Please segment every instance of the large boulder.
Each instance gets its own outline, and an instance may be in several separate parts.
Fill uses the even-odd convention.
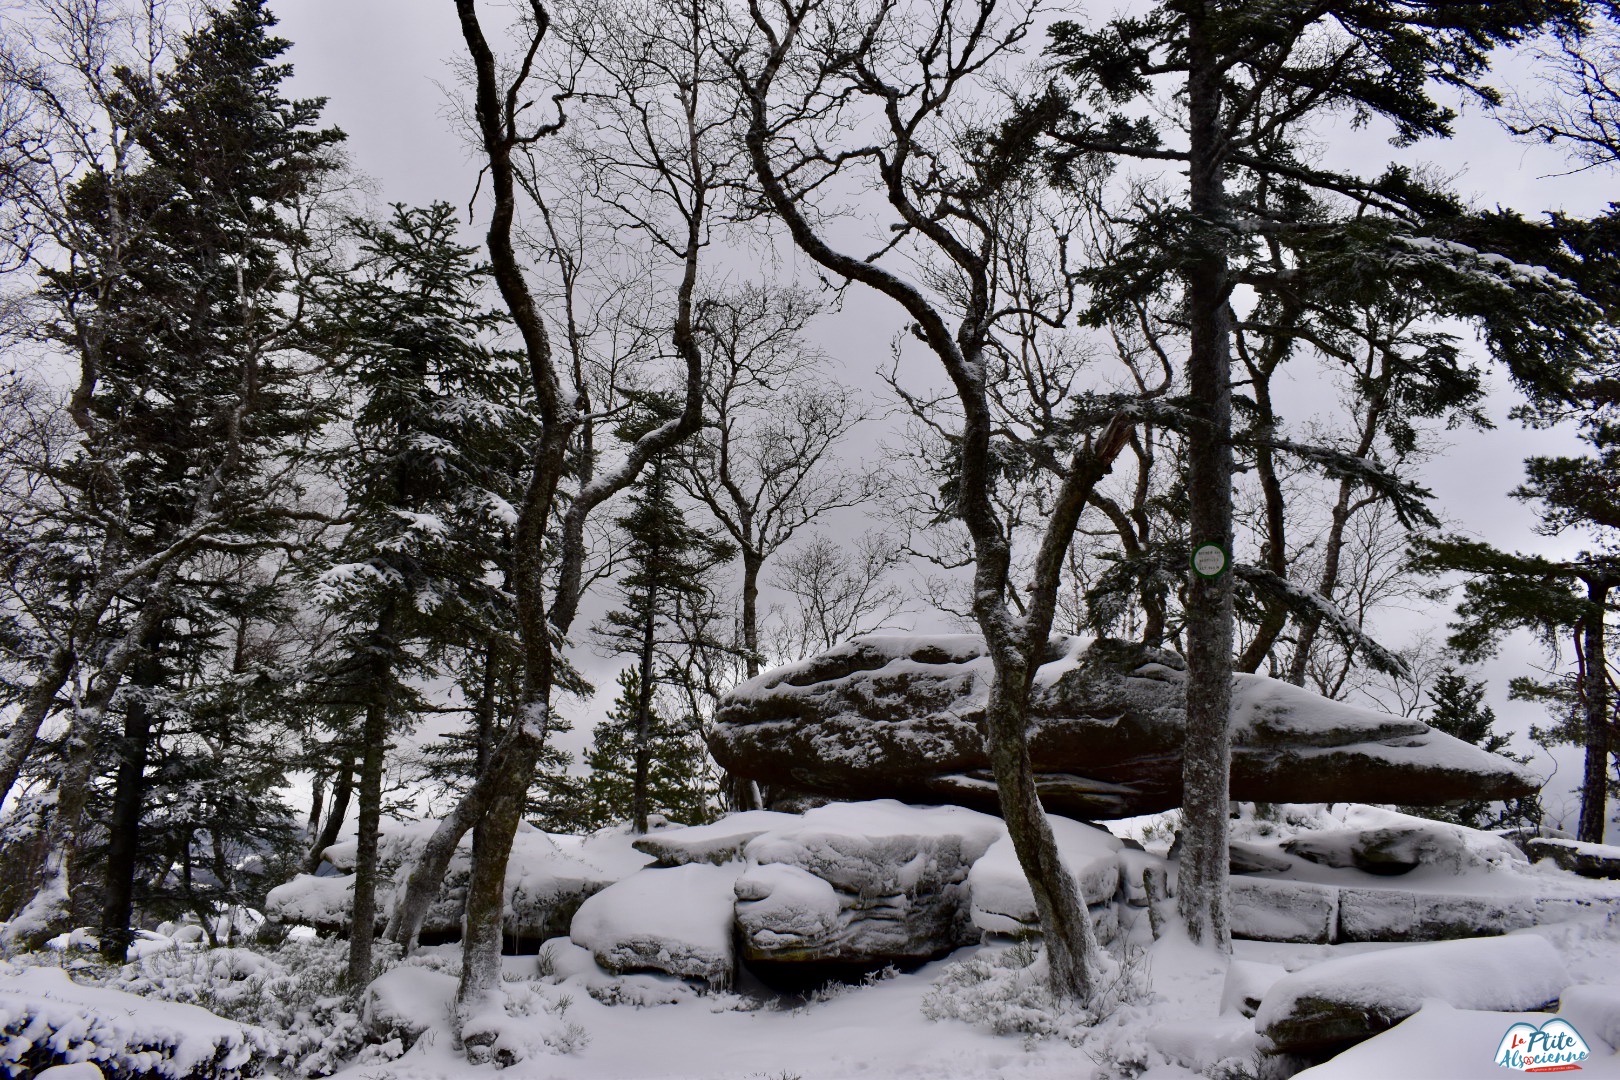
[[[769,975],[795,968],[808,973],[914,964],[980,939],[970,915],[969,870],[1005,832],[999,819],[953,806],[913,807],[889,800],[858,804],[831,804],[811,810],[791,825],[764,833],[746,843],[747,870],[735,881],[735,914],[744,956],[756,971]]]
[[[731,774],[762,783],[780,800],[810,794],[842,799],[896,798],[912,802],[948,802],[994,812],[998,802],[981,731],[992,667],[980,636],[873,635],[861,637],[805,661],[770,671],[736,688],[722,703],[710,742],[715,757]],[[1534,792],[1540,781],[1520,766],[1413,720],[1347,705],[1263,676],[1238,674],[1233,683],[1231,794],[1236,800],[1431,803],[1516,797]],[[1120,817],[1160,811],[1181,805],[1186,665],[1172,653],[1108,639],[1055,637],[1035,677],[1029,701],[1031,753],[1043,801],[1051,811],[1074,817]]]
[[[712,987],[730,986],[734,975],[733,924],[733,883],[742,868],[740,864],[720,865],[694,863],[668,868],[655,868],[636,873],[592,895],[580,905],[572,920],[570,936],[574,943],[589,950],[600,966],[616,974],[640,971],[653,971],[706,981]]]
[[[1513,935],[1507,937],[1428,943],[1327,960],[1279,979],[1265,993],[1255,1018],[1256,1029],[1270,1039],[1276,1051],[1320,1055],[1371,1037],[1417,1012],[1426,1000],[1439,1000],[1459,1009],[1530,1011],[1554,1002],[1570,979],[1559,952],[1542,937]]]

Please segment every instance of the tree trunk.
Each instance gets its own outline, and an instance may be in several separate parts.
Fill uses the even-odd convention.
[[[102,955],[113,963],[124,963],[131,940],[135,876],[146,788],[145,775],[152,735],[153,720],[148,703],[136,695],[126,704],[115,786],[105,870],[104,899],[100,946]],[[161,686],[165,674],[156,655],[162,639],[161,624],[156,624],[147,636],[141,656],[134,664],[133,684],[139,691]]]
[[[1582,627],[1583,672],[1580,693],[1583,710],[1585,755],[1577,839],[1584,842],[1603,844],[1607,821],[1606,799],[1609,775],[1609,713],[1605,623],[1607,596],[1612,583],[1600,578],[1587,580],[1589,610]]]
[[[1100,948],[1077,883],[1060,858],[1050,823],[1039,800],[1028,748],[1025,704],[1029,679],[1024,669],[1004,667],[998,663],[996,681],[992,688],[986,712],[987,743],[1003,818],[1036,903],[1053,985],[1069,997],[1088,1002],[1096,992],[1101,972],[1096,969]]]
[[[759,593],[759,577],[764,560],[755,548],[744,545],[741,551],[743,563],[743,582],[741,602],[741,616],[746,678],[752,679],[760,673],[761,659],[757,610]]]
[[[315,874],[324,860],[324,850],[336,842],[338,833],[345,818],[353,792],[356,758],[351,755],[340,764],[333,791],[332,805],[324,826],[316,838],[306,863],[306,873]]]
[[[1230,556],[1232,541],[1232,480],[1230,348],[1227,301],[1228,280],[1223,228],[1225,212],[1220,145],[1221,89],[1204,4],[1194,4],[1188,18],[1190,157],[1190,200],[1195,232],[1192,258],[1186,273],[1190,338],[1186,367],[1190,394],[1198,415],[1187,436],[1187,478],[1191,546],[1218,542]],[[1179,871],[1178,907],[1192,941],[1230,951],[1228,907],[1228,802],[1230,759],[1229,723],[1232,676],[1233,577],[1229,567],[1213,579],[1191,573],[1185,612],[1187,649],[1187,726],[1184,759],[1183,848]]]
[[[351,994],[359,995],[371,980],[376,917],[375,903],[383,770],[388,732],[388,711],[386,701],[378,698],[374,687],[372,700],[368,702],[365,714],[359,790],[359,807],[350,942],[346,980]],[[379,666],[387,667],[386,661],[379,661]],[[379,684],[388,676],[381,674]]]
[[[17,716],[7,733],[4,745],[0,749],[0,806],[4,804],[33,748],[40,728],[55,704],[58,693],[66,682],[74,663],[74,654],[71,649],[60,647],[52,651],[48,661],[27,692]]]
[[[647,833],[650,805],[649,781],[652,731],[652,707],[656,636],[656,607],[658,596],[656,585],[650,582],[647,590],[639,663],[639,681],[637,698],[632,795],[632,827],[637,836]],[[658,558],[657,551],[649,552],[649,561]]]
[[[152,715],[145,701],[133,700],[126,706],[111,818],[109,822],[109,844],[106,858],[104,896],[100,944],[101,953],[109,962],[124,964],[132,940],[133,892],[139,842],[139,831],[144,808],[145,776],[152,730]]]

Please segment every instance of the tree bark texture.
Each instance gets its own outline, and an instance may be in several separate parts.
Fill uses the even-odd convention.
[[[135,876],[145,792],[145,775],[152,733],[152,715],[147,703],[137,698],[125,706],[109,834],[105,871],[103,912],[101,923],[100,952],[109,962],[123,964],[133,937],[131,926],[133,916]],[[142,679],[142,687],[149,686],[150,681]]]
[[[1225,205],[1221,137],[1221,87],[1205,4],[1192,4],[1188,16],[1190,156],[1190,205],[1194,235],[1186,278],[1190,342],[1186,365],[1188,388],[1199,415],[1187,434],[1187,480],[1191,546],[1218,542],[1229,555],[1232,549],[1232,477],[1229,288],[1224,232]],[[1233,578],[1229,567],[1212,579],[1191,572],[1186,601],[1187,727],[1184,767],[1183,846],[1179,870],[1178,907],[1192,941],[1230,951],[1228,900],[1228,798],[1230,759],[1229,720],[1233,666]]]
[[[370,982],[373,968],[373,944],[376,927],[376,894],[383,769],[388,737],[388,710],[386,700],[374,697],[366,704],[360,770],[357,850],[354,876],[351,929],[346,981],[351,993],[358,996]]]
[[[1608,667],[1606,659],[1606,605],[1611,583],[1601,577],[1587,580],[1589,609],[1582,628],[1583,669],[1580,694],[1583,710],[1585,753],[1577,840],[1603,844],[1607,823],[1607,793],[1610,771],[1609,702]]]

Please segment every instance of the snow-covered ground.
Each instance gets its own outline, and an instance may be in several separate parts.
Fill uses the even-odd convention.
[[[511,1065],[470,1067],[449,1034],[460,947],[434,946],[388,968],[357,1005],[339,991],[344,943],[311,941],[307,932],[275,950],[207,949],[194,926],[144,936],[135,961],[118,969],[98,966],[85,935],[60,939],[53,950],[0,963],[0,1075],[29,1077],[46,1052],[156,1076],[233,1076],[252,1057],[270,1059],[265,1074],[370,1080],[478,1076],[511,1080],[780,1080],[1148,1077],[1248,1080],[1423,1080],[1510,1075],[1500,1056],[1560,1054],[1579,1061],[1582,1077],[1620,1077],[1620,920],[1608,901],[1620,888],[1529,862],[1496,837],[1436,824],[1412,840],[1412,819],[1368,807],[1292,807],[1237,823],[1238,839],[1316,889],[1348,891],[1374,879],[1437,898],[1495,890],[1508,908],[1527,896],[1593,899],[1541,924],[1463,941],[1236,942],[1231,962],[1167,932],[1155,941],[1146,909],[1115,896],[1120,931],[1112,936],[1102,1015],[1055,1007],[1045,992],[1038,950],[998,937],[913,969],[798,995],[774,993],[731,966],[742,941],[717,914],[752,902],[753,874],[886,894],[938,873],[947,891],[965,884],[945,871],[977,861],[973,921],[986,903],[1014,926],[1025,904],[996,851],[996,823],[978,814],[886,804],[838,807],[801,818],[757,817],[705,829],[654,833],[661,867],[614,836],[534,844],[545,865],[602,847],[622,854],[610,884],[580,906],[570,937],[553,938],[536,955],[505,958],[504,1007],[492,1021]],[[1090,891],[1112,888],[1096,868],[1115,858],[1128,883],[1142,864],[1161,859],[1173,819],[1120,822],[1117,831],[1151,850],[1124,849],[1072,822],[1059,826],[1066,858]],[[1342,1005],[1378,1034],[1312,1069],[1306,1057],[1265,1057],[1287,1021]],[[1393,877],[1339,864],[1366,852],[1356,836],[1405,829],[1401,858],[1421,847],[1424,865]],[[785,904],[800,893],[767,880],[764,894]],[[649,957],[688,978],[636,970]],[[889,860],[900,876],[867,883]]]

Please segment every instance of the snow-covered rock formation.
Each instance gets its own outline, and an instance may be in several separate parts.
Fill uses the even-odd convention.
[[[991,669],[981,637],[972,635],[873,635],[855,639],[808,660],[765,673],[728,694],[718,714],[710,749],[731,774],[760,782],[785,803],[805,794],[844,799],[892,798],[996,810],[996,795],[980,727]],[[1465,799],[1505,799],[1534,792],[1540,781],[1520,766],[1412,720],[1347,705],[1263,676],[1239,674],[1234,680],[1232,796],[1242,800],[1435,804]],[[1054,812],[1088,818],[1121,817],[1164,810],[1180,805],[1185,691],[1184,663],[1175,654],[1118,641],[1057,637],[1036,676],[1030,699],[1031,751],[1043,799]]]

